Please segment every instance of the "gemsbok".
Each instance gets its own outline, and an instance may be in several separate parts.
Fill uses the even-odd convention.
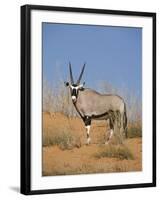
[[[113,134],[121,134],[121,136],[125,137],[127,133],[127,120],[126,109],[126,105],[124,101],[121,97],[117,95],[107,94],[101,94],[94,90],[88,88],[84,88],[85,83],[81,84],[80,83],[85,68],[85,64],[83,65],[82,70],[76,83],[74,81],[72,72],[71,63],[69,63],[70,81],[71,82],[65,82],[65,86],[70,88],[70,91],[73,104],[83,121],[84,122],[87,134],[87,144],[89,144],[91,139],[90,138],[90,133],[91,121],[94,120],[107,120],[109,123],[109,128],[110,128],[108,136],[106,139],[105,144],[108,144]],[[117,129],[118,127],[118,133],[116,133]]]

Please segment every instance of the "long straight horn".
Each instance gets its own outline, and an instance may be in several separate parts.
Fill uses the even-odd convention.
[[[70,76],[71,84],[75,83],[74,82],[73,76],[72,73],[71,63],[69,61],[69,66]]]
[[[86,63],[84,63],[83,67],[78,80],[77,79],[77,84],[79,84],[81,80],[85,67]]]

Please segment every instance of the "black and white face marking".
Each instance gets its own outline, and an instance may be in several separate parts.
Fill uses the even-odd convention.
[[[76,101],[78,96],[78,92],[81,88],[81,90],[83,89],[83,85],[86,83],[80,84],[80,83],[85,67],[85,62],[82,68],[81,72],[77,81],[78,82],[74,82],[72,71],[71,63],[69,61],[69,67],[70,79],[70,83],[68,82],[64,82],[66,87],[68,87],[69,85],[71,93],[71,97],[74,104]]]
[[[70,88],[72,101],[75,103],[77,99],[79,90],[83,90],[84,88],[85,82],[82,84],[76,85],[78,84],[71,84],[68,82],[64,82],[65,86]]]
[[[78,95],[79,88],[80,89],[84,86],[82,84],[80,85],[72,84],[71,86],[70,84],[71,93],[71,97],[73,102],[76,102]]]

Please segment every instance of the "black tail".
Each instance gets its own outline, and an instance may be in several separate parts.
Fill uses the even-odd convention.
[[[127,138],[127,115],[126,110],[126,106],[125,104],[124,109],[123,122],[123,127],[126,138]]]

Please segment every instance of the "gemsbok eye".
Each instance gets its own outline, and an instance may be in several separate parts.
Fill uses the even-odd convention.
[[[68,87],[69,86],[69,82],[64,82],[65,86]]]

